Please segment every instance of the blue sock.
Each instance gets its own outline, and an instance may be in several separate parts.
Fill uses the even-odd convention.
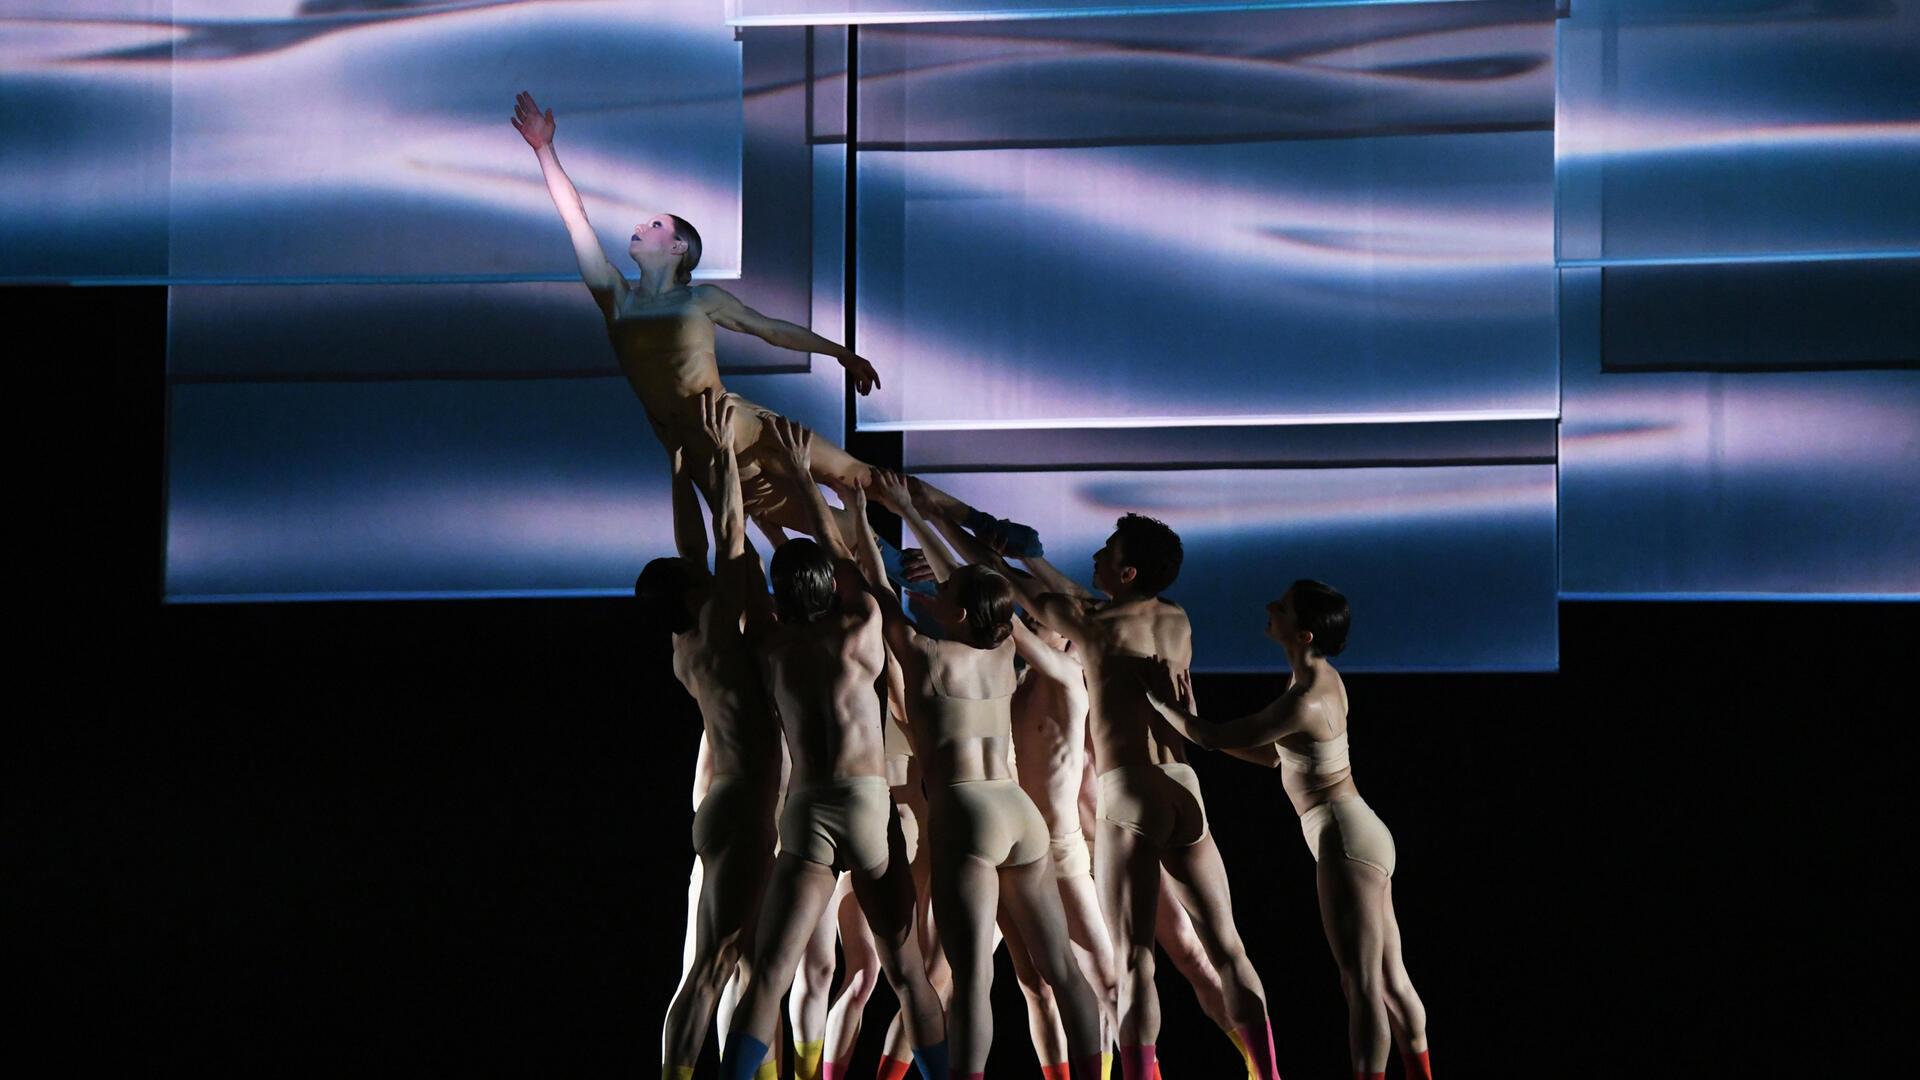
[[[1005,555],[1011,558],[1032,557],[1044,557],[1044,549],[1036,530],[1030,526],[1004,519],[996,518],[975,508],[964,523],[967,529],[983,539],[996,536],[1002,543]]]
[[[720,1071],[721,1080],[754,1080],[755,1074],[766,1057],[769,1049],[768,1045],[739,1031],[733,1031],[729,1036]]]
[[[914,1048],[912,1052],[914,1062],[923,1080],[950,1080],[949,1073],[948,1044],[944,1038],[941,1042],[930,1046]]]

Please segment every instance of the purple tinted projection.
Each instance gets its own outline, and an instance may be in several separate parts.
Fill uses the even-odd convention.
[[[1087,424],[1160,418],[1334,416],[1391,419],[1426,413],[1493,418],[1552,416],[1557,406],[1551,240],[1551,134],[1517,133],[1162,147],[861,154],[859,335],[862,351],[898,374],[860,408],[862,426],[912,428],[1013,421]]]
[[[1651,0],[1581,0],[1561,25],[1559,123],[1561,258],[1571,260],[1920,250],[1920,76],[1920,5],[1905,0],[1883,3],[1670,3]]]
[[[0,21],[7,99],[31,101],[33,110],[10,109],[8,141],[44,134],[43,155],[10,155],[0,167],[0,189],[30,191],[41,213],[27,218],[10,197],[5,227],[23,239],[0,256],[0,274],[239,280],[571,276],[576,266],[530,151],[507,122],[516,90],[528,89],[557,115],[557,146],[609,251],[620,254],[632,224],[662,210],[681,214],[702,229],[706,277],[738,274],[742,121],[740,51],[717,0],[489,2],[127,3],[100,18],[43,13]],[[96,229],[101,216],[132,227],[131,235]]]
[[[1033,19],[1050,20],[1073,18],[1179,13],[1198,14],[1226,11],[1243,12],[1393,4],[1406,7],[1447,5],[1460,0],[730,0],[729,21],[741,26],[766,26],[965,22]]]
[[[666,459],[624,379],[176,384],[171,400],[166,594],[173,600],[532,592],[624,592],[646,559],[673,551]],[[830,375],[736,376],[729,388],[841,441],[841,386],[837,369]]]
[[[1570,595],[1785,595],[1920,596],[1920,371],[1787,371],[1762,374],[1602,371],[1598,269],[1564,271],[1565,397],[1561,450],[1562,589]]]
[[[1301,576],[1322,579],[1345,591],[1355,608],[1354,632],[1341,666],[1354,670],[1549,670],[1557,665],[1557,619],[1554,580],[1554,470],[1551,464],[1414,468],[934,474],[933,482],[989,512],[1033,524],[1040,531],[1050,561],[1083,584],[1091,580],[1091,560],[1123,513],[1138,512],[1161,519],[1181,535],[1186,556],[1178,582],[1164,594],[1184,606],[1193,622],[1196,670],[1270,670],[1285,665],[1277,647],[1263,637],[1264,605]]]

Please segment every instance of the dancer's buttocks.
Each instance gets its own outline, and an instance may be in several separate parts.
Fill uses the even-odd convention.
[[[889,858],[887,832],[892,803],[885,776],[850,776],[801,783],[788,792],[779,820],[779,837],[782,850],[829,867],[876,873],[884,868]]]
[[[1162,847],[1187,847],[1204,839],[1208,832],[1206,813],[1197,778],[1190,766],[1180,763],[1122,766],[1103,773],[1098,778],[1098,817]]]
[[[1036,807],[1017,782],[1009,778],[976,780],[930,786],[928,797],[930,812],[930,839],[937,849],[981,860],[991,866],[1023,866],[1049,855],[1049,832]]]

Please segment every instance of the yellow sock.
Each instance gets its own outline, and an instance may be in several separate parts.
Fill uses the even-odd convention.
[[[1103,1051],[1101,1055],[1101,1063],[1100,1070],[1101,1080],[1111,1080],[1112,1055],[1111,1051]]]
[[[779,1065],[773,1055],[769,1054],[754,1073],[754,1080],[779,1080]]]
[[[1251,1055],[1237,1031],[1229,1030],[1225,1032],[1240,1055],[1246,1068],[1248,1080],[1260,1080],[1253,1060]]]
[[[693,1080],[695,1073],[695,1067],[690,1065],[662,1065],[662,1080]]]
[[[811,1041],[796,1041],[794,1045],[795,1052],[794,1075],[795,1080],[818,1080],[820,1074],[824,1048],[824,1039]]]

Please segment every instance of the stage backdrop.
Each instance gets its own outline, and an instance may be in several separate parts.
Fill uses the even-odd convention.
[[[1348,663],[1370,670],[1553,668],[1561,596],[1920,595],[1920,372],[1920,6],[1906,0],[1869,4],[1491,0],[1439,3],[584,2],[14,2],[0,8],[10,154],[0,166],[0,277],[171,287],[167,593],[172,600],[624,592],[644,559],[670,549],[664,461],[618,372],[529,152],[505,121],[518,89],[555,108],[561,154],[614,252],[634,219],[664,209],[696,221],[707,242],[702,274],[869,356],[886,387],[848,411],[835,365],[729,336],[720,357],[731,387],[844,441],[850,430],[899,433],[904,463],[988,508],[1037,523],[1058,563],[1077,574],[1122,511],[1160,515],[1188,537],[1189,568],[1170,593],[1193,610],[1202,669],[1272,668],[1259,608],[1296,576],[1324,577],[1350,592],[1360,612]]]

